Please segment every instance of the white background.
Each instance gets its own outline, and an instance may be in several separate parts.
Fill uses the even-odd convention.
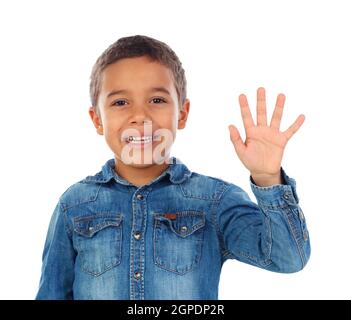
[[[1,156],[0,299],[33,299],[36,293],[40,276],[41,256],[49,220],[58,198],[68,186],[88,175],[96,173],[112,155],[103,138],[96,134],[88,115],[90,71],[95,61],[104,49],[120,37],[138,34],[147,35],[168,43],[183,63],[188,81],[188,96],[191,101],[191,111],[187,129],[179,131],[173,151],[191,170],[230,181],[244,188],[255,201],[249,185],[249,174],[237,157],[229,139],[228,124],[236,124],[244,138],[244,133],[238,101],[239,93],[246,93],[255,118],[256,87],[264,86],[267,91],[269,119],[278,93],[283,92],[287,97],[282,124],[284,131],[302,112],[306,117],[306,121],[295,136],[288,142],[282,165],[290,177],[296,178],[300,204],[306,216],[311,237],[312,255],[308,265],[302,272],[288,275],[272,273],[231,260],[225,263],[222,270],[219,292],[219,299],[351,299],[350,254],[350,142],[350,87],[351,63],[350,34],[351,26],[349,1],[181,1],[32,1],[2,1],[0,5],[0,38]]]

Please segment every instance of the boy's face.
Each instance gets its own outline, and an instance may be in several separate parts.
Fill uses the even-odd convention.
[[[183,129],[186,124],[190,103],[188,99],[180,109],[171,71],[166,67],[156,61],[152,61],[149,57],[128,58],[122,59],[108,66],[102,74],[101,88],[98,100],[98,106],[90,108],[89,112],[98,133],[104,135],[107,143],[118,159],[123,161],[123,163],[137,167],[143,167],[157,163],[159,164],[168,159],[170,148],[174,141],[177,129]],[[99,109],[100,116],[96,109]]]

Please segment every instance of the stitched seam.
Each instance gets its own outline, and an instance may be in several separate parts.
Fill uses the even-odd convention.
[[[101,212],[101,211],[97,213],[92,215],[79,216],[74,218],[74,221],[77,222],[94,219],[104,218],[111,219],[114,221],[120,222],[122,219],[123,218],[122,213],[118,212],[114,213],[115,212]]]
[[[182,193],[184,197],[189,198],[197,199],[202,200],[213,201],[211,202],[219,201],[217,200],[212,198],[206,197],[195,196],[190,194],[186,193],[184,189],[183,189],[181,184],[178,185],[181,190]]]
[[[218,218],[217,211],[222,197],[225,192],[230,189],[230,186],[223,184],[221,185],[224,187],[221,187],[219,196],[218,200],[213,203],[211,211],[211,217],[216,230],[220,245],[222,258],[224,258],[228,256],[233,256],[233,253],[227,248],[226,247],[224,239],[224,236],[220,229],[219,223],[218,222]]]
[[[139,278],[141,290],[140,295],[140,299],[143,300],[144,298],[144,291],[145,277],[144,279],[145,273],[145,261],[144,263],[145,257],[145,236],[143,236],[141,242],[140,241],[141,248],[141,252],[142,250],[141,256],[139,259],[139,271],[142,275],[140,279]],[[147,208],[145,208],[145,203],[147,203],[147,201],[146,201],[141,203],[141,209],[144,216],[143,219],[142,231],[144,235],[146,234],[145,229],[146,229],[147,219]],[[147,200],[148,192],[145,195],[146,200]]]
[[[201,218],[201,219],[197,224],[193,225],[189,231],[185,233],[180,233],[176,230],[173,228],[172,223],[169,224],[170,228],[173,232],[179,236],[184,237],[182,238],[189,236],[200,228],[204,226],[205,226],[206,219],[206,215],[203,211],[185,210],[179,211],[173,210],[179,217],[190,216],[197,216]],[[155,219],[160,220],[157,218],[165,216],[164,215],[164,213],[156,213],[153,215]]]
[[[134,248],[132,235],[131,233],[130,242],[130,290],[131,300],[135,300],[135,295],[134,276]],[[132,218],[131,216],[132,221],[131,230],[133,230],[135,225],[135,203],[135,199],[132,199]]]
[[[288,217],[287,213],[284,211],[283,210],[285,219],[287,220],[290,231],[296,244],[296,246],[298,250],[302,265],[303,268],[305,265],[306,264],[304,255],[301,249],[297,239],[296,236],[295,231],[294,233],[294,228],[291,223],[289,218]]]
[[[98,188],[96,192],[95,196],[92,197],[88,200],[81,201],[81,202],[70,205],[66,204],[63,204],[64,209],[67,210],[80,205],[83,204],[96,201],[97,198],[102,185],[103,184],[99,184]]]
[[[67,210],[63,209],[60,202],[59,201],[59,206],[60,210],[63,214],[65,230],[71,241],[72,241],[73,230],[73,226],[72,225],[72,229],[69,224],[69,219],[67,215]]]

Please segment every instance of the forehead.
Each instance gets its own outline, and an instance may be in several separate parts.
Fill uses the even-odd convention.
[[[170,69],[156,61],[152,61],[149,57],[142,56],[144,57],[126,58],[122,59],[110,65],[103,71],[101,81],[102,79],[102,91],[111,90],[117,88],[126,87],[138,88],[147,87],[162,86],[167,87],[170,91],[174,90],[174,86],[172,73]]]

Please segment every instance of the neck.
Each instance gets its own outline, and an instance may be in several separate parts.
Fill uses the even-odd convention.
[[[136,186],[142,186],[149,183],[157,177],[164,171],[168,168],[169,165],[166,160],[165,162],[159,165],[155,164],[146,165],[138,167],[124,164],[122,161],[115,158],[115,170],[118,175],[131,183]]]

